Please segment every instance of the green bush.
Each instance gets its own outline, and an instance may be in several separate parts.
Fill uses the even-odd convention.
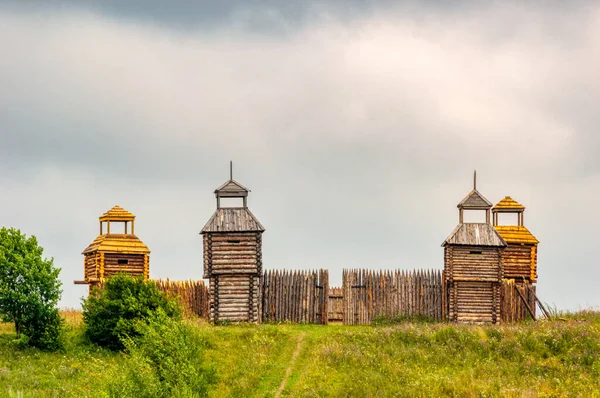
[[[181,319],[182,310],[175,298],[169,298],[159,290],[155,283],[150,281],[125,275],[116,275],[106,280],[102,289],[95,288],[87,299],[83,299],[83,317],[85,325],[85,335],[92,342],[113,350],[119,350],[124,348],[123,339],[129,337],[134,337],[139,334],[136,328],[137,321],[145,321],[151,318],[160,310],[167,316],[176,319]]]
[[[159,310],[156,314],[145,322],[141,321],[135,322],[136,337],[124,337],[122,340],[128,354],[123,365],[110,375],[106,388],[106,392],[109,397],[202,397],[207,395],[209,385],[216,382],[215,370],[204,362],[204,352],[209,343],[199,333],[197,328],[179,321],[172,320]]]
[[[1,228],[0,233],[0,318],[6,322],[14,322],[17,340],[19,346],[30,346],[48,350],[56,350],[62,347],[62,335],[63,325],[56,306],[61,294],[61,283],[58,277],[61,269],[53,267],[53,259],[46,259],[42,258],[43,248],[39,246],[34,236],[28,237],[15,228]]]
[[[19,345],[35,347],[48,351],[56,351],[64,348],[64,322],[57,308],[49,308],[41,306],[38,310],[37,314],[29,319],[23,326],[21,335],[19,339]]]

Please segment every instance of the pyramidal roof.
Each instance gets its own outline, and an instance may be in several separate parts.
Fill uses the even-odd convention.
[[[150,252],[149,248],[136,236],[132,234],[107,234],[103,235],[100,235],[81,253],[85,255],[96,252],[102,252],[126,254],[149,254]]]
[[[477,189],[473,189],[458,205],[457,207],[461,209],[488,209],[492,207],[492,203],[483,196]]]
[[[538,244],[539,242],[535,236],[524,226],[503,226],[495,226],[496,231],[498,232],[507,243],[526,244]]]
[[[215,193],[224,192],[236,192],[243,191],[250,192],[250,190],[238,182],[232,179],[230,179],[223,184],[218,188],[215,191]]]
[[[200,233],[202,234],[210,232],[264,232],[265,229],[248,208],[219,208],[213,214]]]
[[[509,196],[507,196],[492,208],[493,211],[521,211],[525,210],[525,207],[521,204],[516,201]]]
[[[463,223],[458,225],[441,246],[452,245],[482,246],[501,247],[506,247],[507,245],[503,238],[490,223]]]
[[[100,221],[132,221],[135,219],[135,215],[134,215],[121,207],[117,205],[112,208],[100,216]]]

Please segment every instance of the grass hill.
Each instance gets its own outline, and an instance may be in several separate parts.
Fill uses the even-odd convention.
[[[567,396],[600,397],[600,312],[582,312],[564,316],[561,320],[505,326],[459,326],[447,324],[410,323],[362,327],[302,325],[250,325],[213,327],[201,321],[190,321],[205,343],[205,363],[214,370],[214,383],[209,386],[209,397],[269,397],[273,396],[316,397],[426,397],[439,396],[492,397],[496,396],[535,397]],[[32,349],[21,350],[12,343],[14,333],[11,324],[0,324],[0,397],[95,397],[108,396],[107,383],[122,374],[128,366],[128,355],[109,351],[91,346],[83,340],[81,316],[78,312],[64,311],[68,324],[68,343],[65,352],[51,354]]]

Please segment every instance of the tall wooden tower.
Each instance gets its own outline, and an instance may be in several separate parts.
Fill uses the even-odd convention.
[[[82,253],[84,257],[84,271],[85,279],[81,281],[75,281],[76,284],[87,284],[91,287],[106,278],[120,272],[135,276],[141,275],[147,280],[149,276],[149,259],[150,249],[134,234],[135,228],[135,215],[118,206],[116,206],[100,216],[100,234]],[[121,223],[125,224],[123,230],[117,233],[111,232],[111,227]]]
[[[230,179],[214,191],[217,203],[217,209],[202,230],[204,254],[204,278],[208,278],[210,282],[210,321],[214,323],[220,321],[243,322],[260,322],[260,308],[259,283],[262,272],[262,234],[265,229],[247,207],[247,196],[250,191],[239,183],[234,180],[230,171]],[[221,207],[221,198],[231,198],[242,199],[242,205],[238,207]]]
[[[503,273],[503,252],[506,246],[505,242],[492,225],[490,221],[490,212],[492,205],[476,188],[476,173],[474,179],[474,189],[458,204],[459,214],[459,224],[442,245],[444,249],[444,271],[445,289],[447,296],[445,311],[451,321],[458,322],[489,323],[497,323],[500,319],[500,290]],[[485,211],[486,223],[476,223],[464,222],[464,211]]]

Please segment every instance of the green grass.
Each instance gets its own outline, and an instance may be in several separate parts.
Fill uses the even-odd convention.
[[[298,397],[377,397],[381,396],[418,397],[443,396],[490,397],[498,396],[535,397],[575,396],[600,398],[600,312],[581,312],[576,314],[561,314],[561,320],[505,326],[461,326],[417,322],[371,327],[358,327],[303,325],[250,325],[213,327],[197,320],[194,325],[209,343],[206,349],[206,360],[215,369],[218,379],[208,390],[211,397],[272,397],[281,383],[297,345],[298,335],[305,334],[302,347],[282,395]],[[80,317],[75,312],[68,315],[68,343],[64,352],[51,354],[32,349],[20,350],[11,343],[15,336],[11,325],[0,323],[0,397],[102,397],[107,377],[125,367],[126,355],[89,346],[82,338]]]

